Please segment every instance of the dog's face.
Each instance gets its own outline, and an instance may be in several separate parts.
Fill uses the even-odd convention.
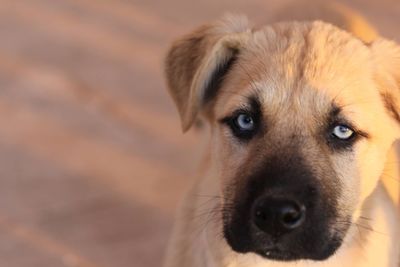
[[[243,24],[230,22],[216,26],[204,27],[175,44],[167,59],[167,74],[171,93],[177,104],[186,130],[197,116],[202,116],[211,126],[212,163],[210,167],[221,185],[222,206],[221,219],[225,239],[232,249],[242,253],[253,252],[268,258],[278,260],[293,260],[302,259],[323,260],[332,255],[342,243],[354,221],[360,216],[364,200],[374,191],[383,170],[387,153],[398,134],[398,102],[400,54],[398,48],[392,43],[382,40],[367,45],[353,36],[330,25],[319,22],[309,23],[289,23],[267,26],[256,31],[245,30]],[[225,32],[230,27],[230,33]]]

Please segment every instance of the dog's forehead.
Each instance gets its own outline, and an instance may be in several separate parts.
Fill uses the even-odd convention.
[[[299,114],[303,111],[318,113],[327,111],[333,104],[342,105],[365,102],[365,98],[376,98],[369,48],[359,40],[348,33],[328,24],[321,22],[314,22],[310,23],[282,23],[265,27],[255,32],[245,48],[239,55],[237,63],[227,78],[221,98],[224,105],[219,106],[222,112],[227,112],[231,109],[235,109],[239,102],[244,102],[246,97],[257,95],[269,110],[282,110],[282,107],[290,107],[294,114]]]

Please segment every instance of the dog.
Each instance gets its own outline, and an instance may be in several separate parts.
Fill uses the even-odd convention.
[[[302,18],[285,19],[262,26],[252,27],[244,16],[227,16],[221,20],[201,27],[175,42],[170,49],[165,60],[165,70],[169,91],[180,114],[183,131],[187,131],[198,121],[203,121],[206,140],[204,157],[198,179],[185,198],[176,222],[174,233],[166,257],[166,267],[284,267],[291,266],[394,267],[399,265],[399,220],[397,216],[396,189],[385,187],[384,177],[399,178],[395,168],[390,168],[396,161],[392,147],[400,135],[400,46],[379,36],[374,29],[359,15],[344,6],[323,7],[309,16],[302,7]]]

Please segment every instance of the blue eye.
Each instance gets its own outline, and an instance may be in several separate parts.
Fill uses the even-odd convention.
[[[332,135],[337,138],[343,140],[349,140],[354,135],[354,131],[350,128],[345,125],[338,125],[334,127],[332,131]]]
[[[250,131],[254,130],[255,124],[253,118],[248,114],[242,113],[238,115],[237,116],[234,120],[234,122],[238,129],[242,131]]]
[[[254,135],[258,127],[258,117],[249,112],[243,111],[241,111],[230,117],[228,117],[222,120],[222,122],[226,123],[230,128],[233,135],[242,140],[247,140],[251,139]]]

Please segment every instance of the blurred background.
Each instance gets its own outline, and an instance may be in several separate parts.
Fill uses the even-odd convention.
[[[190,182],[196,167],[196,136],[192,133],[182,135],[177,113],[166,91],[163,78],[162,59],[171,41],[200,24],[217,18],[229,11],[247,14],[251,20],[270,17],[290,0],[202,0],[195,1],[173,0],[166,1],[138,0],[0,0],[0,266],[13,267],[129,267],[159,267],[170,231],[176,206]],[[350,0],[345,2],[365,15],[385,37],[400,41],[400,0]]]

